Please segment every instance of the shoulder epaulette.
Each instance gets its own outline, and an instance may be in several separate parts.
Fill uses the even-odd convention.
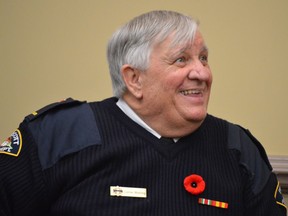
[[[31,114],[25,117],[25,120],[29,122],[30,121],[32,121],[42,115],[49,111],[62,107],[75,105],[78,104],[86,103],[86,101],[83,101],[75,100],[71,98],[67,98],[67,99],[57,102],[50,104],[42,108],[37,111],[32,112]]]
[[[39,158],[43,170],[52,166],[65,156],[79,151],[90,146],[99,145],[102,143],[97,123],[95,119],[94,113],[89,103],[77,101],[70,99],[65,101],[56,103],[43,108],[35,116],[29,117],[27,127],[33,137],[34,142],[37,146],[39,155],[41,155]]]
[[[272,169],[272,167],[269,160],[266,152],[264,148],[258,139],[252,135],[252,133],[247,129],[239,125],[238,125],[252,141],[254,143],[258,150],[262,158],[265,162],[271,171]]]
[[[265,151],[263,147],[259,141],[246,129],[238,125],[235,125],[230,123],[228,127],[228,145],[229,149],[233,149],[238,150],[239,154],[239,165],[246,170],[253,182],[251,187],[253,192],[257,194],[262,190],[269,178],[271,173],[272,169]]]

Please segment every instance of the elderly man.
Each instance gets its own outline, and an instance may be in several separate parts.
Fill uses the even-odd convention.
[[[234,216],[285,216],[286,210],[277,179],[270,165],[263,147],[246,129],[208,114],[207,109],[212,83],[212,75],[208,62],[208,49],[200,32],[196,21],[189,17],[172,11],[152,11],[135,18],[115,32],[108,44],[108,59],[115,97],[98,102],[88,103],[70,99],[50,105],[26,117],[19,127],[0,147],[0,216],[27,215],[87,215],[160,216],[198,215],[203,216],[229,215]]]

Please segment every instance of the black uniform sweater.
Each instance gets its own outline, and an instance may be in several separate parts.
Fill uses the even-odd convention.
[[[27,117],[19,127],[19,136],[21,140],[21,148],[18,155],[0,154],[0,216],[37,216],[41,215],[58,216],[62,215],[77,216],[191,216],[272,216],[285,215],[285,205],[277,201],[277,180],[271,169],[265,153],[260,144],[244,130],[237,126],[212,116],[208,115],[200,128],[189,136],[183,137],[175,144],[167,143],[155,137],[133,121],[117,107],[115,97],[100,102],[90,103],[82,103],[70,100],[47,107],[35,114]],[[183,186],[184,179],[192,174],[196,174],[202,177],[205,184],[204,191],[198,195],[189,193]],[[146,189],[146,197],[124,196],[113,196],[110,192],[110,186],[130,187],[142,190]],[[206,204],[198,203],[206,199]],[[224,209],[218,206],[225,203]]]

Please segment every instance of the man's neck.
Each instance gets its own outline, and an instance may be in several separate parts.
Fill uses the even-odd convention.
[[[141,119],[125,101],[121,97],[116,103],[119,108],[130,118],[135,122],[144,128],[158,138],[161,138],[161,135],[157,132],[154,130]]]

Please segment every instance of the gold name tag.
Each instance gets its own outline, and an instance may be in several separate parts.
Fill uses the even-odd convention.
[[[114,186],[110,186],[110,196],[128,197],[143,198],[147,198],[147,189],[145,188],[138,188],[130,187]]]

